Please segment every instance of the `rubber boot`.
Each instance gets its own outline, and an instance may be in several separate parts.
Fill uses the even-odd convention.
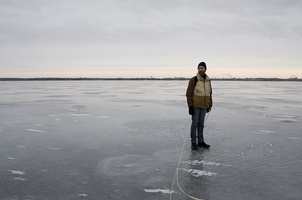
[[[209,148],[211,146],[209,145],[204,142],[200,142],[199,144],[198,142],[198,147]]]
[[[191,145],[191,149],[194,150],[198,150],[198,147],[196,143],[192,143]]]

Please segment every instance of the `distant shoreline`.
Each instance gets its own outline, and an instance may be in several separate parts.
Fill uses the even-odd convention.
[[[150,80],[154,81],[159,80],[164,80],[168,81],[175,80],[189,80],[190,78],[181,77],[169,78],[80,78],[47,78],[41,77],[43,78],[0,78],[0,81],[105,81],[116,81],[131,80],[135,81],[140,80]],[[279,78],[211,78],[212,81],[290,81],[301,82],[302,80],[302,79],[294,78],[283,79]]]

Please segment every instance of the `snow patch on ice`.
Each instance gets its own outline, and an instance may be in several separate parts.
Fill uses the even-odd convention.
[[[11,157],[7,157],[8,160],[15,160],[15,158]]]
[[[13,179],[13,180],[24,181],[28,180],[25,178],[20,177],[16,177],[14,178]]]
[[[194,177],[207,176],[212,176],[216,175],[216,173],[204,171],[203,170],[189,169],[190,170],[186,169],[182,169],[183,171],[188,172],[194,176]]]
[[[78,196],[83,197],[88,197],[88,195],[84,194],[78,194]]]
[[[232,166],[230,165],[219,163],[209,161],[205,161],[201,160],[202,161],[197,160],[194,160],[190,161],[183,161],[183,163],[193,165],[201,165],[199,164],[214,166]]]
[[[82,114],[78,113],[80,114],[75,113],[74,114],[70,114],[71,116],[80,117],[88,116],[90,114],[86,114],[84,113]]]
[[[218,166],[221,164],[219,163],[210,162],[202,161],[195,160],[191,161],[184,161],[182,162],[187,164],[194,165],[198,165],[202,164],[209,165],[214,165]]]
[[[301,138],[290,137],[287,139],[294,140],[300,140]]]
[[[275,131],[265,130],[259,130],[259,134],[270,134],[277,133]]]
[[[265,116],[277,118],[291,118],[295,119],[296,118],[300,118],[296,115],[289,115],[275,114],[266,114]]]
[[[175,192],[168,189],[145,189],[143,190],[147,193],[158,193],[171,194]]]
[[[20,145],[16,147],[20,148],[24,148],[23,149],[27,147],[23,146],[20,146]]]
[[[9,170],[12,174],[17,175],[25,175],[25,172],[14,170]]]
[[[46,132],[42,130],[32,129],[26,129],[26,131],[31,132],[45,133]]]
[[[24,176],[25,174],[25,172],[16,170],[8,170],[14,175],[19,175],[18,177],[14,177],[13,180],[21,181],[25,181],[28,179],[21,177],[20,176]]]

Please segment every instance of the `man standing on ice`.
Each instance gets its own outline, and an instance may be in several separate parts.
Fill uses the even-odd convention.
[[[211,83],[209,77],[205,74],[207,67],[205,62],[200,62],[197,67],[198,71],[197,76],[192,77],[189,81],[187,91],[186,90],[187,103],[189,107],[189,114],[192,115],[191,134],[191,146],[192,150],[197,150],[199,147],[208,148],[211,146],[204,142],[203,129],[204,131],[204,122],[206,114],[211,111],[212,103],[212,90]]]

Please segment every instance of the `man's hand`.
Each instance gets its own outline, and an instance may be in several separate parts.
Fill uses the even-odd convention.
[[[211,110],[211,108],[207,108],[207,112],[208,114]]]
[[[190,115],[194,115],[194,107],[193,106],[189,106],[189,113]]]

